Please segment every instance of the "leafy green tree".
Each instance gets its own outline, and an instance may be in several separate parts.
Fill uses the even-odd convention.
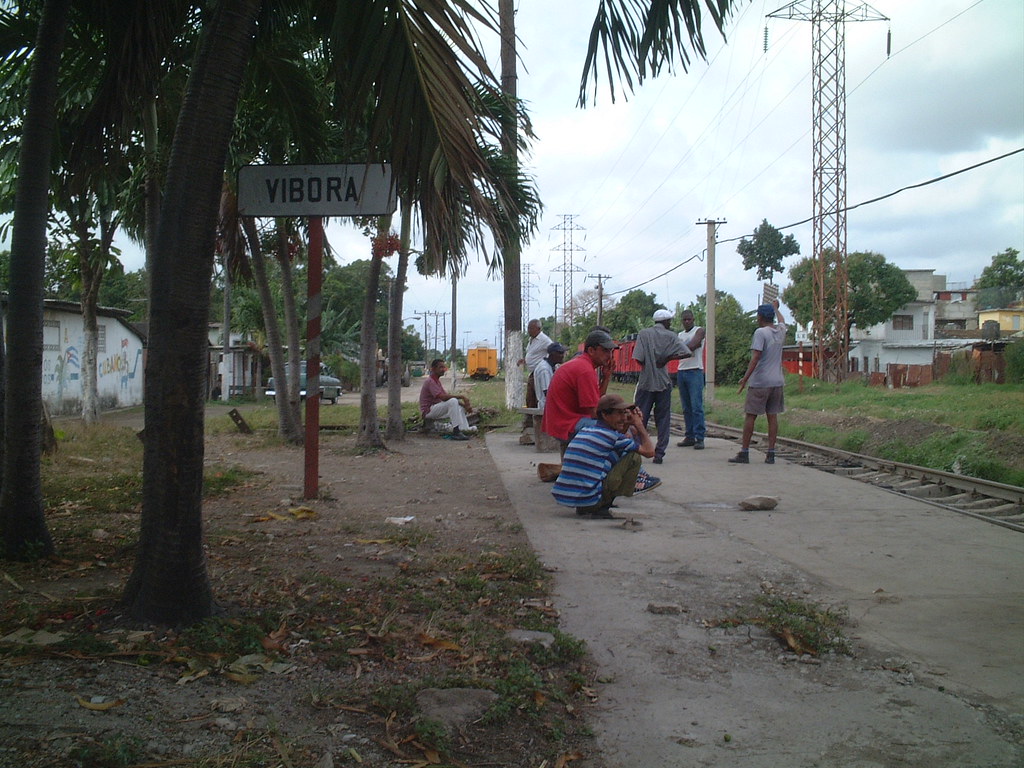
[[[736,249],[743,258],[743,265],[745,270],[756,268],[757,279],[763,281],[772,281],[774,273],[784,272],[783,259],[788,256],[800,254],[800,247],[792,234],[784,236],[780,231],[768,223],[765,219],[755,230],[751,240],[741,239]]]
[[[900,268],[886,261],[883,255],[871,252],[852,252],[847,257],[848,295],[848,326],[845,330],[848,338],[849,330],[853,325],[865,329],[888,320],[894,312],[917,297],[916,291]],[[789,270],[790,283],[782,292],[782,300],[792,311],[795,320],[803,325],[813,322],[813,259],[809,257],[800,261]],[[824,251],[823,256],[826,260],[826,285],[831,291],[825,298],[825,306],[833,306],[837,300],[834,291],[835,256],[833,251]]]
[[[715,325],[715,381],[720,384],[737,383],[745,372],[750,359],[750,342],[757,324],[750,314],[745,312],[739,302],[728,292],[716,290]],[[694,313],[695,324],[705,327],[707,318],[707,295],[703,294],[685,308],[690,310]]]
[[[104,306],[128,310],[132,313],[128,319],[133,322],[140,322],[146,320],[148,295],[148,279],[144,268],[131,272],[125,272],[122,264],[118,263],[109,267],[101,285],[99,296],[99,303]]]
[[[986,309],[1007,307],[1021,300],[1024,289],[1024,261],[1019,258],[1020,252],[1013,248],[1008,248],[1001,253],[994,255],[989,266],[985,267],[975,285],[978,290],[976,301],[976,309]]]
[[[619,300],[615,307],[604,312],[604,324],[611,332],[613,338],[621,338],[638,332],[653,323],[653,315],[656,310],[664,307],[657,302],[655,294],[645,292],[637,289],[624,294]]]

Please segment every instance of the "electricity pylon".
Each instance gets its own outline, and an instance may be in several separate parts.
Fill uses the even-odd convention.
[[[849,345],[848,324],[849,319],[847,258],[846,179],[846,131],[845,22],[850,21],[888,21],[887,17],[863,3],[848,9],[844,0],[798,0],[771,13],[767,17],[810,21],[812,25],[813,213],[812,257],[813,261],[813,324],[812,333],[814,373],[818,378],[840,382],[846,369]],[[829,275],[829,263],[834,260],[834,272]]]

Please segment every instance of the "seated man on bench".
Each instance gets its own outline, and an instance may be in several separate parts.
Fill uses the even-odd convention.
[[[469,440],[465,432],[476,431],[468,425],[467,413],[472,413],[471,401],[464,395],[447,393],[439,379],[448,369],[443,359],[434,359],[431,363],[428,376],[421,388],[419,404],[424,421],[447,419],[453,423],[452,440]]]

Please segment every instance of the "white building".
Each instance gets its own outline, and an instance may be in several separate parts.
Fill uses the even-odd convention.
[[[937,351],[949,351],[970,346],[977,340],[936,338],[936,319],[947,315],[953,300],[944,298],[946,290],[946,279],[944,275],[935,275],[933,270],[902,270],[917,292],[917,297],[896,311],[886,322],[864,329],[855,326],[851,329],[850,352],[851,369],[863,373],[885,372],[888,365],[931,365]]]
[[[81,362],[84,349],[84,327],[80,305],[76,302],[46,299],[44,303],[43,330],[42,396],[51,414],[75,415],[81,412],[82,396]],[[106,410],[143,404],[144,339],[128,322],[129,311],[100,306],[97,310],[98,337],[97,342],[97,384],[100,410]],[[6,337],[6,297],[4,297],[4,329]]]

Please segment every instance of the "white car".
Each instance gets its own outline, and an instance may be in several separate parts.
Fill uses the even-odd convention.
[[[321,363],[320,368],[320,397],[334,404],[343,392],[340,380],[334,377],[328,367]],[[306,395],[306,361],[302,361],[300,369],[300,399],[304,399]],[[273,377],[270,377],[265,391],[265,395],[272,398],[276,397],[276,390]],[[286,363],[286,373],[288,367]]]

